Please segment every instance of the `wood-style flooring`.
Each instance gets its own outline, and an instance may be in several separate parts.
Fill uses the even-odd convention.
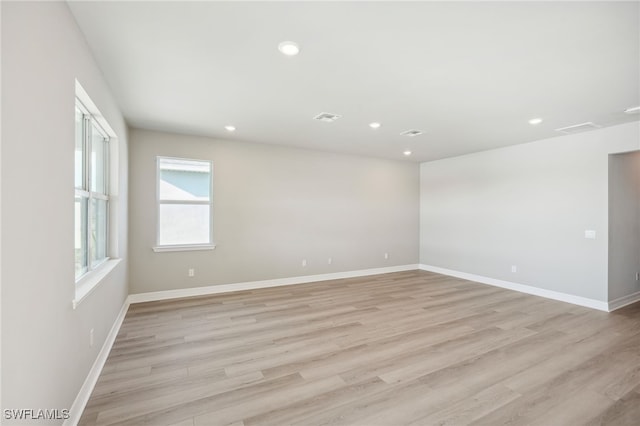
[[[135,304],[131,306],[82,418],[80,425],[351,425],[640,425],[640,303],[610,314],[424,271],[413,271],[390,274],[199,297]]]

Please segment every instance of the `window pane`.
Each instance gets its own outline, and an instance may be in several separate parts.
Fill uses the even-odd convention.
[[[106,194],[106,148],[107,144],[103,136],[94,124],[92,124],[91,149],[91,191]]]
[[[159,245],[172,245],[205,244],[210,243],[210,222],[209,217],[210,205],[168,204],[161,204],[159,211],[160,232],[159,239]]]
[[[83,131],[83,121],[84,121],[82,112],[76,107],[75,114],[75,187],[83,190],[84,182],[84,154]]]
[[[75,236],[74,240],[75,252],[75,278],[77,279],[87,271],[87,250],[86,246],[87,238],[87,215],[88,199],[84,197],[80,197],[76,196],[75,201]]]
[[[166,200],[191,201],[195,200],[208,201],[210,197],[211,174],[211,163],[207,161],[198,161],[162,158],[159,161],[159,194],[160,200]]]
[[[92,264],[98,263],[107,257],[107,216],[108,204],[106,200],[96,199],[91,199],[90,226],[91,247],[90,256]]]

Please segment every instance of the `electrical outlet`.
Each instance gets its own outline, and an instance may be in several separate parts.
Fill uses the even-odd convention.
[[[511,272],[513,273],[517,273],[517,265],[512,265],[511,268]]]
[[[332,263],[332,259],[330,256],[327,261],[328,265],[331,265]]]
[[[384,259],[388,259],[389,258],[389,254],[388,253],[384,253]]]
[[[307,261],[308,260],[304,259],[302,261],[302,267],[306,267],[307,265]]]
[[[94,329],[92,328],[89,333],[89,343],[90,347],[93,347],[94,345]]]
[[[194,277],[195,275],[195,269],[191,268],[189,268],[188,271],[188,277]]]
[[[640,281],[640,272],[636,272],[636,273],[635,277],[636,281]]]

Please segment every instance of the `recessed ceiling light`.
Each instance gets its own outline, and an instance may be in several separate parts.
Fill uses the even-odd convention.
[[[377,122],[373,122],[368,125],[373,129],[377,129],[381,127],[381,123]]]
[[[402,153],[406,156],[409,156],[413,153],[409,150],[406,150]]]
[[[283,54],[287,56],[294,56],[298,54],[300,50],[299,46],[297,43],[290,41],[282,41],[278,46],[279,51]]]
[[[631,107],[624,110],[624,112],[629,114],[634,113],[639,113],[640,111],[640,106],[634,106],[636,107]]]
[[[231,125],[227,125],[226,127],[225,125],[225,129],[230,132],[234,132],[236,129],[237,128]]]
[[[540,118],[533,118],[533,119],[528,120],[529,124],[534,125],[540,124],[543,120]]]

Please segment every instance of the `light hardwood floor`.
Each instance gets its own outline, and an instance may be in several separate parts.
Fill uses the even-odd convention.
[[[132,305],[81,420],[80,425],[338,425],[640,425],[640,303],[610,314],[428,272],[413,271],[375,276]]]

